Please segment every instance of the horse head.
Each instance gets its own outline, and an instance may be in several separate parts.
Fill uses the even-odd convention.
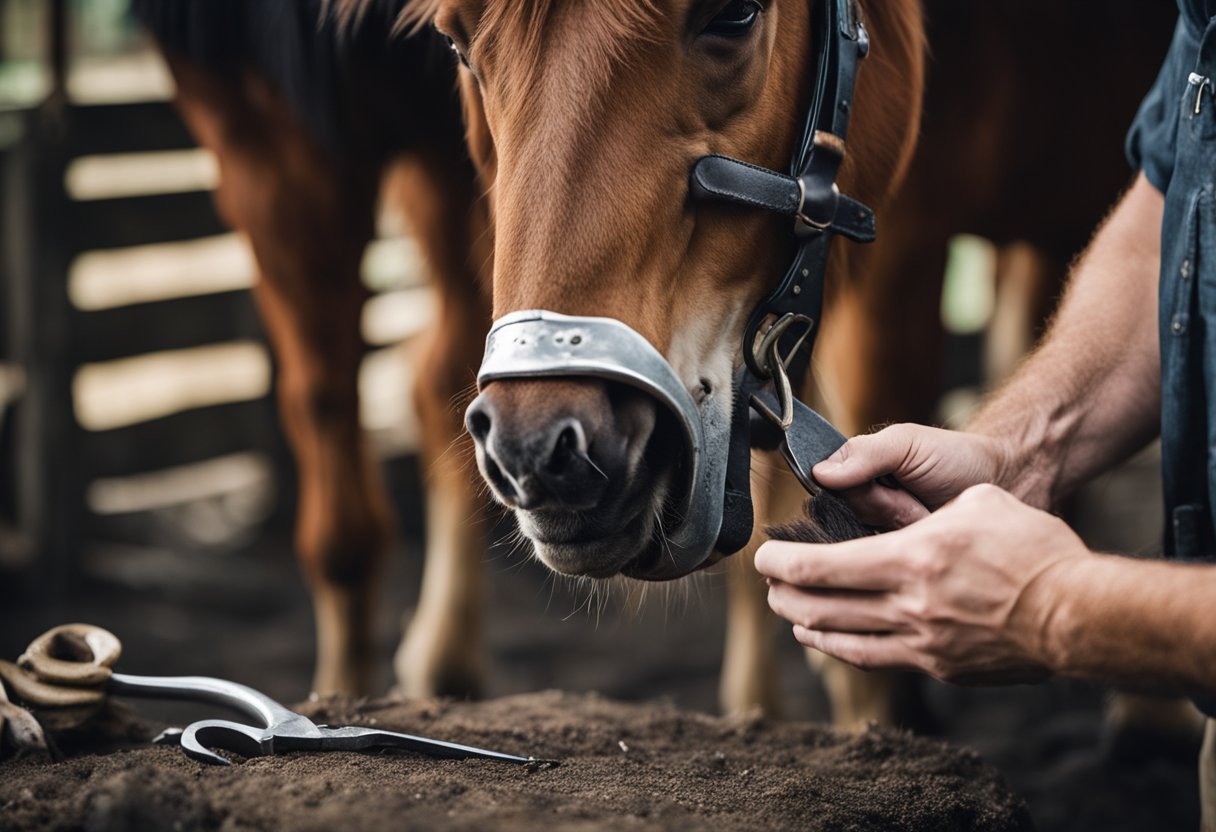
[[[736,204],[697,200],[690,186],[690,171],[700,158],[716,153],[780,170],[789,165],[814,91],[815,51],[813,3],[806,0],[417,0],[407,8],[407,19],[431,23],[449,39],[461,65],[460,86],[471,153],[486,188],[494,232],[493,311],[499,321],[540,309],[585,319],[613,319],[641,337],[639,357],[651,347],[671,367],[673,383],[718,425],[731,422],[732,386],[747,316],[787,267],[796,248],[787,219]],[[486,378],[466,417],[481,471],[499,502],[511,508],[541,560],[557,572],[597,577],[639,573],[664,556],[664,529],[679,523],[687,445],[661,395],[616,373],[537,373]],[[914,143],[924,71],[920,9],[914,0],[870,0],[860,4],[873,49],[858,77],[848,154],[840,171],[841,190],[878,208],[902,176]],[[560,343],[585,337],[577,325],[563,331],[559,315],[549,334]]]

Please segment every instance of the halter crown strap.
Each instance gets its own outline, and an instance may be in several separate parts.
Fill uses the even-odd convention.
[[[855,0],[815,0],[823,12],[819,21],[823,39],[818,55],[815,93],[804,128],[799,150],[792,160],[791,173],[809,173],[814,160],[817,133],[826,133],[839,138],[842,146],[847,137],[858,62],[869,54],[869,37],[856,9]]]

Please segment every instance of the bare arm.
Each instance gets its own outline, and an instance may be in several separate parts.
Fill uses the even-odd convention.
[[[1046,650],[1052,668],[1061,675],[1152,691],[1216,695],[1216,639],[1211,622],[1211,601],[1216,595],[1216,570],[1209,566],[1143,560],[1103,555],[1081,560],[1064,567],[1051,587],[1044,587],[1043,610],[1054,610],[1046,624]]]
[[[1075,269],[1061,306],[1042,344],[969,424],[968,431],[1000,440],[1005,456],[997,483],[1031,504],[1049,507],[1085,481],[1122,460],[1148,442],[1159,431],[1160,385],[1157,303],[1163,197],[1141,174],[1101,228]]]
[[[902,526],[919,519],[975,484],[997,483],[1030,504],[1046,509],[1086,480],[1125,458],[1155,435],[1159,427],[1160,387],[1157,300],[1163,197],[1141,173],[1108,218],[1074,270],[1062,304],[1042,344],[999,391],[992,395],[964,433],[898,424],[872,435],[853,438],[834,457],[815,467],[814,476],[827,488],[850,491],[851,502],[862,518],[878,526]],[[903,493],[875,486],[872,480],[890,473],[925,505]]]

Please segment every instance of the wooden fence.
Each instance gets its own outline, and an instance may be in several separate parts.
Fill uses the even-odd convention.
[[[283,460],[270,397],[191,408],[137,423],[87,431],[80,423],[72,386],[82,367],[143,355],[229,342],[260,342],[263,338],[247,289],[84,310],[71,302],[68,274],[81,255],[224,234],[207,190],[89,199],[73,199],[66,184],[71,164],[85,157],[191,149],[193,142],[168,102],[73,106],[54,98],[41,107],[19,115],[22,135],[3,153],[0,182],[3,206],[4,359],[24,369],[25,387],[5,430],[9,449],[0,463],[10,487],[14,526],[38,558],[34,567],[44,586],[69,586],[78,574],[80,545],[96,522],[86,507],[85,494],[90,482],[179,466],[253,448]]]

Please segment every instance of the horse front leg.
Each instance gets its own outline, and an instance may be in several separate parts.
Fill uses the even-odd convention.
[[[798,516],[807,495],[795,478],[784,469],[784,462],[778,454],[753,453],[753,495],[756,520],[751,539],[745,549],[728,559],[727,586],[727,631],[719,691],[720,707],[725,714],[761,714],[778,718],[782,713],[775,635],[779,628],[778,620],[768,607],[768,585],[754,568],[754,553],[766,539],[765,528],[792,520]]]
[[[279,363],[278,394],[283,423],[297,464],[299,485],[295,544],[313,598],[317,645],[314,690],[320,693],[367,694],[371,688],[373,665],[373,618],[376,580],[390,532],[391,515],[378,470],[360,427],[357,382],[363,346],[358,329],[363,298],[356,271],[345,290],[319,290],[314,281],[285,280],[273,258],[263,258],[262,279],[255,294]]]
[[[284,428],[298,466],[299,493],[295,543],[314,601],[317,641],[314,689],[321,693],[367,694],[371,684],[373,585],[391,526],[388,504],[358,419],[357,378],[364,350],[359,323],[365,294],[360,281],[361,255],[373,232],[374,203],[381,169],[372,159],[343,158],[323,149],[310,138],[275,91],[252,75],[239,79],[218,78],[169,55],[178,90],[177,103],[197,139],[217,155],[222,176],[216,199],[221,215],[250,240],[261,275],[253,293],[278,363],[277,393]]]
[[[407,158],[396,177],[403,208],[421,248],[439,299],[437,319],[417,353],[415,400],[421,432],[420,454],[425,478],[427,528],[426,555],[420,599],[394,661],[398,687],[410,697],[480,695],[484,684],[484,581],[482,563],[487,552],[488,512],[481,480],[474,463],[472,443],[463,426],[464,410],[472,394],[490,318],[488,298],[479,285],[478,272],[489,267],[491,252],[483,205],[477,202],[474,174],[463,156],[437,150]]]
[[[948,237],[931,233],[915,221],[901,224],[897,214],[884,225],[884,234],[871,248],[850,258],[850,280],[831,296],[817,350],[818,365],[825,370],[818,385],[828,415],[846,436],[857,435],[889,421],[925,422],[932,416],[939,396],[943,332],[940,317],[941,286],[946,264]],[[858,729],[870,723],[932,730],[935,722],[925,706],[917,677],[896,671],[865,672],[810,650],[807,659],[822,678],[832,709],[834,725],[846,729]]]

